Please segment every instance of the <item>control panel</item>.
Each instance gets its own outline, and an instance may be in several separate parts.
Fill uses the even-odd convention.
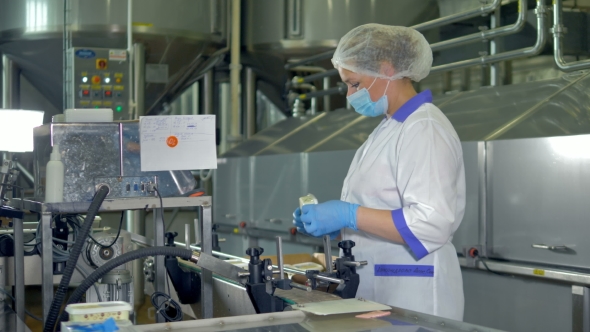
[[[154,188],[157,187],[157,176],[118,176],[116,177],[98,177],[94,179],[95,191],[97,191],[101,186],[106,185],[109,189],[108,198],[140,197],[156,196]]]
[[[68,54],[70,69],[70,85],[68,95],[68,104],[66,108],[82,109],[87,108],[109,108],[113,110],[115,120],[124,120],[129,119],[129,64],[127,51],[119,49],[93,48],[76,47],[69,50]]]

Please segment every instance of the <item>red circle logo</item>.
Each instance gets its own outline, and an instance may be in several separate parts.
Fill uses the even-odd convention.
[[[173,148],[178,145],[178,141],[177,137],[173,136],[169,136],[166,140],[166,144],[170,147]]]

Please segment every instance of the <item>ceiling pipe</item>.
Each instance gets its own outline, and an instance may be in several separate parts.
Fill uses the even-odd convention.
[[[563,19],[562,17],[563,11],[562,4],[562,0],[553,0],[553,10],[554,26],[550,30],[553,35],[554,45],[554,59],[557,66],[563,71],[575,71],[590,68],[590,59],[583,60],[567,63],[563,57],[563,42],[562,38],[567,31],[567,28],[562,23]]]

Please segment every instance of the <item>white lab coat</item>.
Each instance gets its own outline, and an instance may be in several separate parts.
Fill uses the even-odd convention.
[[[342,234],[344,239],[353,240],[356,244],[353,253],[358,261],[367,260],[369,265],[356,269],[360,276],[360,283],[357,296],[385,304],[457,320],[463,320],[464,299],[461,273],[456,251],[451,241],[454,233],[460,225],[465,210],[465,178],[461,144],[454,128],[442,112],[431,103],[432,97],[430,91],[424,91],[414,97],[400,108],[393,117],[382,121],[356,153],[344,182],[341,200],[370,208],[391,210],[394,223],[407,244],[402,246],[366,232],[343,229]]]

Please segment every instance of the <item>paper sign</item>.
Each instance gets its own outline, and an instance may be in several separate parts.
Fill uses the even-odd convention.
[[[181,116],[150,116],[140,117],[141,171],[195,170],[202,169],[217,169],[217,159],[215,139],[215,130],[216,126],[215,115],[183,115]]]
[[[112,49],[110,50],[109,51],[109,60],[112,61],[126,61],[127,59],[127,51],[125,50],[120,50]]]

